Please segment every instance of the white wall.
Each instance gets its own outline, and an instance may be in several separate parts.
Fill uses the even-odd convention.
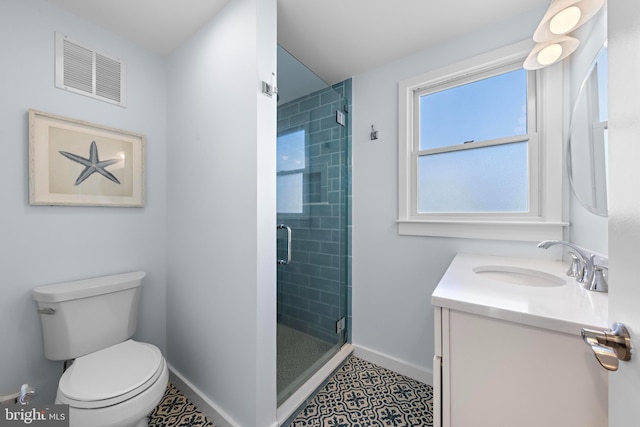
[[[429,297],[456,253],[465,252],[511,256],[553,257],[560,253],[537,249],[534,242],[510,242],[398,236],[396,223],[398,208],[398,81],[522,40],[530,39],[545,10],[521,16],[517,19],[433,48],[354,77],[353,82],[353,274],[353,344],[407,367],[425,378],[430,377],[433,354],[433,312]],[[380,139],[372,141],[368,138],[372,124],[380,131]]]
[[[157,344],[167,355],[170,363],[239,425],[253,426],[275,421],[275,266],[275,102],[259,93],[261,79],[268,81],[275,68],[275,1],[233,0],[189,42],[170,57],[167,76],[164,60],[41,0],[1,0],[0,5],[0,35],[13,43],[0,43],[3,68],[4,93],[0,101],[0,137],[3,153],[0,169],[0,192],[3,196],[0,235],[0,317],[3,327],[0,355],[0,393],[12,391],[25,381],[34,384],[43,401],[52,401],[61,367],[45,360],[42,354],[40,325],[30,293],[32,286],[141,268],[146,272],[137,338]],[[530,37],[543,11],[446,44],[354,77],[353,200],[353,343],[429,373],[433,347],[433,314],[429,297],[456,252],[551,257],[528,243],[426,238],[398,236],[395,221],[397,214],[397,81]],[[147,205],[144,209],[28,206],[27,113],[29,107],[147,135]],[[60,31],[99,50],[126,58],[128,65],[128,105],[125,109],[53,88],[53,31]],[[382,132],[379,141],[368,140],[371,124]],[[101,245],[87,244],[88,236]],[[165,303],[168,328],[165,334]]]
[[[609,427],[619,427],[633,425],[640,417],[640,407],[637,403],[640,398],[640,361],[637,350],[640,345],[640,313],[637,308],[640,301],[640,288],[637,283],[638,245],[640,238],[640,197],[638,192],[640,152],[638,142],[640,138],[640,82],[638,78],[640,71],[640,3],[631,1],[611,1],[608,8],[609,42],[609,54],[610,158],[610,221],[609,225],[610,241],[610,269],[609,323],[623,322],[629,330],[634,351],[630,361],[621,363],[619,371],[609,374]]]
[[[276,279],[275,250],[275,148],[276,100],[261,94],[260,81],[270,81],[270,74],[276,70],[276,51],[275,0],[232,0],[204,27],[168,59],[168,196],[169,200],[168,329],[169,360],[174,369],[202,391],[231,423],[248,427],[269,425],[276,421],[275,344]]]
[[[166,181],[165,172],[166,150],[165,131],[166,103],[164,62],[158,57],[57,8],[42,0],[1,0],[0,5],[0,47],[2,90],[0,101],[0,195],[0,322],[2,326],[0,349],[0,394],[14,392],[25,381],[37,389],[39,402],[52,402],[62,368],[62,362],[49,362],[43,357],[41,329],[31,289],[38,285],[136,270],[145,270],[148,276],[144,281],[137,338],[157,345],[165,352],[166,234]],[[28,127],[27,112],[30,108],[143,134],[147,137],[146,167],[147,201],[145,208],[67,207],[29,206],[28,201]],[[59,31],[98,50],[126,59],[128,67],[128,107],[124,108],[54,88],[54,31]]]
[[[575,35],[581,42],[577,50],[568,60],[570,64],[570,73],[568,81],[570,88],[570,113],[578,95],[583,81],[593,61],[607,38],[607,15],[605,6],[592,20],[576,31]],[[585,209],[572,190],[569,194],[570,206],[570,240],[576,244],[588,250],[604,255],[608,255],[608,221],[607,217],[598,216]]]
[[[11,42],[1,42],[3,93],[0,103],[0,139],[3,143],[0,191],[2,195],[0,255],[0,317],[3,327],[0,355],[0,394],[16,390],[24,381],[36,386],[41,403],[53,401],[62,364],[45,361],[42,354],[41,331],[30,289],[37,285],[133,270],[145,270],[148,275],[144,282],[137,338],[158,345],[178,371],[202,390],[230,421],[246,427],[275,421],[275,161],[276,101],[261,94],[260,82],[276,71],[276,1],[233,0],[206,26],[167,61],[40,0],[3,0],[0,4],[0,35]],[[125,208],[34,207],[28,205],[28,139],[27,110],[31,108],[140,133],[147,137],[146,177],[147,203],[144,209]],[[61,32],[100,51],[126,59],[128,68],[128,105],[126,109],[54,88],[54,31]],[[167,169],[171,175],[171,185],[167,186]]]

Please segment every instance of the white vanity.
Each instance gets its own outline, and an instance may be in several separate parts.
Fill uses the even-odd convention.
[[[457,254],[432,295],[435,315],[434,400],[434,427],[553,427],[557,426],[580,427],[602,427],[608,425],[608,376],[581,337],[581,328],[607,329],[607,294],[586,291],[566,274],[567,266],[559,262],[463,254]]]

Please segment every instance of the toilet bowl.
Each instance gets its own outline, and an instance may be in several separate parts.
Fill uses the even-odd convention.
[[[72,365],[66,370],[60,379],[55,403],[69,405],[70,427],[84,427],[88,426],[99,427],[146,427],[148,414],[155,408],[165,392],[168,381],[168,367],[158,348],[150,344],[129,340],[76,359]]]
[[[69,405],[69,427],[147,427],[147,416],[161,400],[168,383],[168,367],[159,349],[155,345],[131,340],[137,325],[138,303],[143,272],[130,273],[37,287],[33,291],[42,323],[45,357],[51,360],[72,361],[59,380],[55,403]]]

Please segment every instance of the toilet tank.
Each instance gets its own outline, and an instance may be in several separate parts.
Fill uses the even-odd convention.
[[[42,327],[45,358],[52,360],[67,360],[76,358],[127,340],[134,334],[137,326],[138,303],[142,279],[146,276],[143,271],[134,272],[36,287],[32,290],[33,298],[37,301]]]

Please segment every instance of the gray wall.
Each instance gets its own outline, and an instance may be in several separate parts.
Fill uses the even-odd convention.
[[[184,45],[168,58],[168,228],[168,287],[167,310],[168,355],[173,368],[205,394],[235,424],[248,427],[270,425],[276,421],[275,333],[276,315],[276,249],[275,184],[276,99],[261,94],[261,80],[269,82],[271,74],[276,70],[276,0],[233,0]]]
[[[553,257],[554,253],[537,249],[534,242],[510,242],[402,236],[398,235],[396,222],[398,211],[398,81],[522,40],[530,39],[545,10],[519,17],[509,22],[438,46],[353,77],[353,274],[353,343],[389,359],[395,360],[430,375],[433,355],[433,311],[430,300],[431,294],[456,253],[461,252],[515,256]],[[371,142],[369,135],[372,123],[380,132],[380,139]]]
[[[1,0],[0,5],[0,27],[3,92],[0,102],[0,141],[2,145],[2,164],[0,168],[0,192],[2,199],[0,214],[0,322],[2,326],[0,352],[0,394],[16,391],[22,383],[29,383],[37,389],[39,402],[52,402],[63,363],[47,361],[43,356],[41,328],[30,289],[39,285],[136,270],[148,272],[143,284],[138,331],[135,338],[156,344],[165,352],[166,258],[166,145],[165,134],[166,78],[162,59],[41,0]],[[30,108],[143,134],[147,137],[146,165],[147,201],[145,208],[67,207],[30,206],[28,202],[28,127],[27,112]],[[54,88],[54,34],[55,30],[101,51],[127,60],[128,106],[124,108]]]

